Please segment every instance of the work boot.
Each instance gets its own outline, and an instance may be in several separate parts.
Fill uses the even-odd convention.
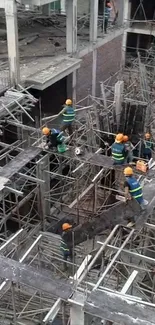
[[[128,228],[132,228],[135,224],[136,223],[132,221],[128,223],[127,226]]]

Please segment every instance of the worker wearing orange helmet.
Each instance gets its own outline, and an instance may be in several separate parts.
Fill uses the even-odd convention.
[[[144,201],[142,187],[134,175],[133,170],[131,167],[126,167],[124,170],[125,181],[124,185],[125,191],[125,196],[127,200],[131,200],[132,198],[136,200],[141,206],[142,207],[146,206],[148,203],[145,199]]]
[[[142,150],[143,154],[143,158],[149,160],[152,158],[152,150],[154,150],[154,146],[151,138],[151,134],[150,133],[146,133],[145,136],[145,138],[143,142]]]
[[[133,151],[134,147],[130,140],[129,141],[129,137],[126,135],[124,135],[123,140],[125,146],[126,154],[126,162],[130,164],[131,162],[132,164],[133,158]]]
[[[71,99],[67,99],[65,103],[65,105],[63,109],[59,114],[60,116],[61,114],[63,118],[61,130],[64,131],[68,130],[70,136],[71,134],[72,136],[73,130],[73,123],[75,119],[75,111],[73,107],[72,101]]]
[[[64,137],[62,132],[60,130],[52,128],[53,129],[51,129],[47,127],[43,127],[42,132],[42,134],[46,136],[46,143],[48,148],[50,149],[54,149],[58,147],[60,144],[61,146],[64,140]]]
[[[126,154],[125,146],[123,140],[124,138],[123,134],[120,133],[116,135],[115,142],[113,143],[111,148],[113,161],[114,161],[114,165],[120,165],[124,164],[125,160]]]
[[[69,257],[70,261],[72,261],[72,256],[73,256],[72,252],[72,248],[68,245],[67,238],[68,233],[70,233],[72,228],[72,225],[71,224],[66,222],[62,226],[62,233],[61,238],[60,249],[62,253],[64,262],[64,271],[68,270],[67,269],[67,261]]]

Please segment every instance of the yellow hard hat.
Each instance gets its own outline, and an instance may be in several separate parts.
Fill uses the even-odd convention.
[[[42,129],[42,133],[45,135],[49,135],[50,131],[51,130],[47,127],[45,127]]]
[[[150,133],[146,133],[145,136],[146,139],[150,139],[151,136]]]
[[[120,133],[116,135],[116,137],[115,142],[119,143],[123,142],[123,134]]]
[[[129,140],[129,137],[126,135],[123,136],[123,141],[126,142]]]
[[[72,105],[72,100],[71,99],[67,99],[65,103],[67,105]]]
[[[133,169],[130,167],[126,167],[124,170],[124,174],[125,176],[129,176],[133,175]]]
[[[64,231],[69,229],[72,228],[72,227],[73,226],[68,223],[64,223],[62,226],[62,230]]]

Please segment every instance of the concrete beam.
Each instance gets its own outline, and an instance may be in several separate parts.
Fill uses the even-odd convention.
[[[33,6],[42,6],[48,4],[49,4],[55,1],[56,0],[21,0],[21,3],[24,4],[30,5]]]
[[[54,275],[52,275],[42,270],[39,273],[36,268],[22,264],[21,263],[5,257],[1,256],[0,257],[0,266],[1,264],[0,273],[0,277],[5,279],[5,278],[16,283],[22,284],[29,287],[34,288],[43,292],[45,292],[57,297],[59,297],[64,300],[68,299],[72,293],[72,288],[68,281],[66,280],[65,282],[58,279],[54,278]]]
[[[66,16],[67,20],[66,25],[66,47],[67,53],[76,53],[77,49],[77,0],[67,0],[66,5]]]
[[[155,311],[154,304],[143,302],[135,301],[133,296],[133,301],[129,300],[125,296],[121,296],[113,292],[101,291],[98,290],[92,293],[86,301],[84,307],[84,311],[89,314],[96,316],[100,318],[108,320],[116,323],[130,325],[153,325],[155,317]]]
[[[10,77],[10,81],[12,86],[15,86],[20,83],[20,68],[19,61],[18,42],[18,35],[17,16],[17,4],[15,0],[5,0],[5,11],[6,21],[7,37],[8,55],[9,61]]]
[[[32,147],[25,149],[24,152],[19,153],[19,154],[0,170],[0,175],[1,177],[5,177],[6,179],[10,179],[11,177],[17,173],[29,162],[42,152],[42,149],[41,149],[37,147]]]

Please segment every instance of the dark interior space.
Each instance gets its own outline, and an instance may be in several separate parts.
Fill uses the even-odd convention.
[[[43,117],[44,113],[46,115],[54,115],[58,113],[62,108],[63,103],[64,104],[67,97],[67,77],[65,77],[49,87],[42,91],[34,90],[36,89],[31,89],[31,94],[37,98],[40,99],[41,107],[41,113]],[[38,114],[40,114],[39,103],[38,101],[37,111],[38,109]]]
[[[155,1],[153,0],[144,0],[142,1],[142,5],[140,5],[140,0],[130,0],[131,4],[131,17],[129,18],[136,20],[155,20]]]
[[[11,144],[18,140],[17,133],[17,127],[12,125],[8,125],[7,123],[3,123],[3,132],[2,141],[8,144]]]
[[[122,132],[130,137],[130,139],[135,146],[139,140],[139,137],[142,137],[144,132],[145,115],[146,111],[146,106],[136,105],[129,103],[125,103],[124,105],[123,103],[123,108],[121,114],[121,119],[119,120],[123,121],[123,124],[121,126]]]
[[[132,56],[137,57],[137,53],[139,52],[144,58],[147,54],[148,56],[147,50],[151,48],[152,44],[154,41],[154,37],[150,35],[139,34],[133,33],[128,33],[127,40],[127,54],[131,54]]]
[[[102,0],[99,0],[98,13],[99,15],[103,15],[104,7],[106,1]]]

